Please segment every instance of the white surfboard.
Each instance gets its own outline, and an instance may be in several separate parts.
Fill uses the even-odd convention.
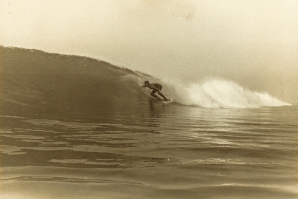
[[[168,101],[162,100],[160,100],[164,103],[172,103],[174,101],[171,99],[166,100]]]

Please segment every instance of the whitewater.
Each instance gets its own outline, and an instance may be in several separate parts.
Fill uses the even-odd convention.
[[[265,92],[265,93],[254,92],[244,88],[237,84],[231,81],[226,80],[221,78],[206,78],[202,83],[198,83],[184,84],[178,81],[178,82],[173,83],[168,80],[163,81],[167,87],[167,91],[168,95],[172,97],[177,103],[184,105],[197,106],[201,107],[216,108],[258,108],[268,106],[282,106],[291,105],[288,103],[282,102],[269,94]]]
[[[85,57],[58,54],[26,49],[1,47],[0,122],[0,165],[1,171],[0,198],[34,198],[113,198],[170,198],[212,198],[219,199],[224,198],[293,199],[298,197],[297,177],[298,107],[278,99],[269,93],[253,91],[230,80],[217,77],[211,77],[188,83],[177,80],[155,77],[139,72],[115,66],[106,62]],[[149,97],[151,90],[141,87],[145,80],[161,83],[163,93],[175,102],[168,104],[161,103]]]

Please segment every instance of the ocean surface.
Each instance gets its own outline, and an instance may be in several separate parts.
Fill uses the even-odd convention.
[[[84,57],[51,54],[35,50],[1,47],[1,65],[0,170],[0,198],[15,199],[85,198],[108,199],[142,199],[161,198],[165,199],[186,198],[215,199],[298,199],[298,105],[292,105],[281,101],[266,93],[253,92],[227,80],[214,79],[182,89],[181,85],[176,85],[163,81],[164,94],[171,97],[175,102],[166,104],[154,100],[148,97],[148,91],[140,87],[143,80],[156,80],[145,74],[114,66],[108,63]]]

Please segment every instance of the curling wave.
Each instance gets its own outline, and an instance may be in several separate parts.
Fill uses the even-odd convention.
[[[178,104],[194,106],[220,108],[254,108],[266,106],[283,106],[288,104],[273,97],[266,93],[259,93],[248,90],[233,82],[220,79],[209,79],[200,84],[196,83],[185,85],[187,84],[158,80],[153,77],[143,73],[134,71],[124,68],[117,67],[105,62],[85,57],[63,55],[43,52],[38,50],[31,50],[15,48],[0,47],[1,55],[1,84],[0,88],[1,94],[0,98],[2,114],[18,115],[16,112],[24,114],[41,114],[55,113],[60,115],[78,113],[76,114],[85,113],[89,114],[91,112],[104,114],[109,112],[139,110],[148,100],[149,89],[144,89],[140,87],[145,80],[162,82],[164,94],[175,101],[173,105]]]

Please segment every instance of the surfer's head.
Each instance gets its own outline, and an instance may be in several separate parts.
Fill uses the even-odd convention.
[[[149,85],[149,81],[145,81],[144,84],[144,86],[148,86]]]

